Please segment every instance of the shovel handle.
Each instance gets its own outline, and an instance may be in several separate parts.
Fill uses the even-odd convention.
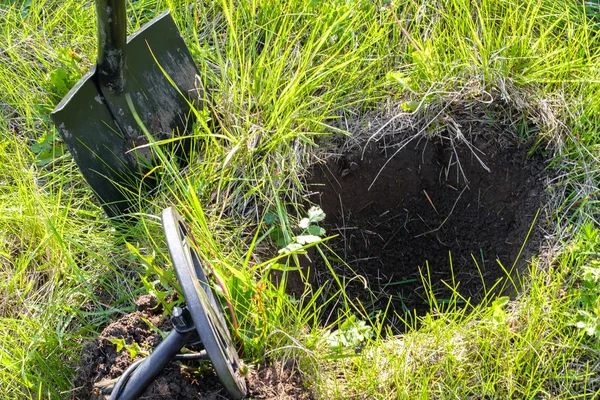
[[[125,0],[96,0],[98,49],[97,65],[98,79],[99,84],[102,89],[106,89],[113,93],[119,93],[123,91],[125,84],[125,72],[126,50],[125,52],[127,34],[126,29],[126,13]]]

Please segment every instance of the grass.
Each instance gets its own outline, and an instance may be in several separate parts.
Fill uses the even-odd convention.
[[[598,384],[596,376],[597,359],[595,339],[590,340],[568,328],[565,316],[569,314],[572,298],[562,289],[569,284],[565,279],[568,274],[564,271],[552,271],[550,280],[547,274],[543,283],[535,263],[531,269],[532,277],[527,294],[515,302],[507,303],[501,299],[485,302],[479,306],[459,311],[448,311],[424,318],[418,331],[397,338],[379,341],[365,350],[364,355],[335,362],[321,362],[319,366],[325,370],[332,369],[330,374],[318,373],[321,377],[325,376],[325,382],[318,382],[324,398],[356,397],[363,398],[467,398],[483,396],[494,398],[592,398],[597,394]]]
[[[270,356],[295,360],[319,398],[595,398],[598,393],[598,337],[575,327],[583,310],[591,316],[585,322],[593,325],[598,312],[593,295],[599,291],[584,274],[596,265],[598,213],[600,60],[598,13],[593,2],[465,0],[424,2],[314,1],[305,0],[236,2],[224,0],[202,2],[143,0],[128,4],[130,32],[162,10],[170,7],[199,66],[207,100],[206,124],[195,127],[195,139],[202,150],[186,169],[175,165],[157,144],[161,162],[155,172],[161,183],[157,195],[140,200],[138,225],[117,229],[107,221],[69,155],[48,158],[33,144],[46,143],[45,150],[60,148],[47,114],[95,59],[94,13],[91,2],[37,0],[1,2],[0,43],[0,270],[0,385],[4,399],[68,397],[83,341],[94,338],[109,321],[131,310],[135,296],[147,292],[163,295],[175,289],[166,283],[170,271],[157,215],[162,208],[173,203],[192,224],[203,257],[223,276],[241,326],[235,334],[241,352],[250,363]],[[559,177],[554,182],[553,247],[533,261],[525,291],[513,302],[490,299],[478,306],[457,307],[450,304],[438,311],[432,298],[432,312],[419,321],[420,328],[398,337],[389,336],[376,320],[369,322],[376,333],[358,355],[351,346],[340,349],[321,339],[332,326],[318,326],[318,293],[301,308],[285,294],[285,273],[296,266],[295,256],[269,254],[273,231],[291,243],[302,212],[303,176],[308,165],[333,153],[345,141],[365,140],[346,127],[370,112],[388,113],[387,120],[405,118],[428,134],[437,134],[452,121],[467,124],[470,109],[477,104],[492,104],[503,110],[488,117],[511,127],[533,137],[551,156]],[[330,277],[339,290],[328,301],[346,304],[337,320],[356,335],[366,316],[343,295],[343,282]],[[283,284],[275,285],[269,276],[283,269]]]

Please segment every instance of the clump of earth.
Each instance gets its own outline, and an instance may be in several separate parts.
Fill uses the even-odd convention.
[[[468,143],[439,138],[416,138],[409,142],[403,142],[394,146],[371,143],[314,167],[309,182],[311,201],[321,206],[327,216],[323,223],[328,235],[339,235],[326,244],[334,251],[328,254],[328,259],[337,274],[346,284],[346,291],[351,300],[358,299],[371,316],[386,309],[388,321],[399,330],[411,315],[429,313],[432,293],[440,305],[450,301],[454,287],[462,298],[458,302],[476,304],[489,293],[511,294],[515,292],[519,274],[523,272],[530,258],[539,248],[544,218],[545,184],[549,175],[546,169],[547,161],[528,144],[516,142],[509,146],[478,140]],[[317,274],[331,280],[326,267],[316,260]]]
[[[108,325],[93,342],[89,342],[84,346],[82,358],[75,380],[72,395],[74,399],[84,399],[105,400],[109,398],[110,392],[116,381],[131,364],[143,357],[139,355],[132,359],[126,347],[117,352],[115,339],[124,341],[131,348],[135,342],[141,349],[150,350],[159,345],[162,339],[156,328],[165,331],[172,330],[170,316],[165,316],[155,297],[148,295],[140,296],[136,304],[136,311],[126,315]],[[179,399],[184,400],[199,399],[206,400],[229,399],[227,392],[208,363],[199,361],[194,363],[171,362],[145,390],[139,399]],[[249,368],[246,378],[249,398],[290,400],[295,399],[306,400],[314,398],[304,386],[301,374],[296,370],[279,362],[263,364]]]

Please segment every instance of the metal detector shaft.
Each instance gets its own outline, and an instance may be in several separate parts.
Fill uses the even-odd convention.
[[[121,388],[115,386],[111,395],[110,400],[132,400],[142,393],[159,372],[168,364],[195,333],[193,329],[187,332],[181,333],[173,329],[154,351],[137,367],[128,380],[123,382],[124,386]]]

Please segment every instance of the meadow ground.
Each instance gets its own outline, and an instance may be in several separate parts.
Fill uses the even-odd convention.
[[[557,399],[596,398],[600,390],[600,273],[598,223],[600,116],[600,6],[597,1],[469,0],[429,1],[228,1],[140,0],[128,2],[128,30],[131,34],[159,12],[169,7],[201,72],[196,82],[205,99],[192,135],[196,152],[186,166],[173,159],[164,143],[152,143],[157,165],[150,173],[159,184],[151,196],[140,191],[135,208],[136,222],[126,225],[107,219],[47,115],[95,60],[95,16],[93,2],[42,0],[4,1],[0,3],[0,307],[0,389],[3,399],[76,397],[82,382],[75,380],[86,343],[94,342],[109,325],[133,313],[139,297],[150,293],[166,311],[177,286],[158,217],[162,209],[173,204],[191,224],[201,257],[221,276],[227,290],[220,298],[234,308],[238,325],[232,332],[251,378],[292,380],[314,398],[480,398]],[[201,383],[210,379],[210,369],[186,369]],[[151,344],[130,342],[123,351],[149,352]],[[273,397],[272,380],[255,396]],[[399,258],[381,259],[391,244]],[[327,216],[310,209],[311,202],[321,205]],[[277,374],[264,363],[289,368]],[[335,192],[351,186],[350,194]]]

